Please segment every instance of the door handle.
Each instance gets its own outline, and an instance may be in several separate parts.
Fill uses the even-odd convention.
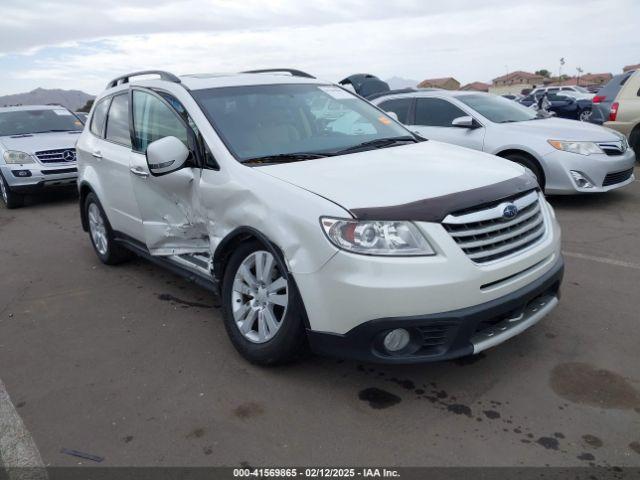
[[[149,177],[149,173],[141,169],[134,167],[130,168],[130,170],[132,174],[142,178],[146,178]]]
[[[103,158],[100,151],[94,151],[93,153],[92,151],[92,156],[97,159],[101,159]]]

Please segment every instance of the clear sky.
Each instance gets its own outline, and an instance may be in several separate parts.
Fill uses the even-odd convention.
[[[620,72],[624,65],[640,62],[640,0],[538,0],[534,1],[470,0],[429,1],[425,0],[197,0],[174,1],[156,0],[2,0],[0,20],[0,94],[24,92],[37,87],[81,89],[96,95],[110,78],[129,71],[153,68],[170,70],[175,73],[224,72],[267,67],[290,67],[306,70],[324,79],[336,81],[351,73],[366,72],[385,78],[393,76],[416,79],[453,76],[463,83],[476,80],[488,81],[509,71],[546,68],[557,73],[560,56],[567,60],[562,73],[575,74],[578,66],[586,73]]]

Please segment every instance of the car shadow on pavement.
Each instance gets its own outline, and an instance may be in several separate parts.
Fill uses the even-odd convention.
[[[28,207],[50,203],[51,204],[57,204],[77,202],[78,198],[78,192],[76,188],[61,189],[36,195],[29,195],[25,197],[24,207]]]
[[[623,202],[629,199],[630,194],[623,189],[619,190],[601,193],[597,193],[580,195],[558,195],[545,197],[554,208],[577,208],[584,209],[588,208],[605,209],[612,205]]]

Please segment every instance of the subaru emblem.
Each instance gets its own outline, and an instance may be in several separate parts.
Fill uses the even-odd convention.
[[[518,212],[518,209],[516,205],[512,203],[508,203],[510,204],[505,205],[503,209],[503,217],[507,219],[511,219],[517,216]]]

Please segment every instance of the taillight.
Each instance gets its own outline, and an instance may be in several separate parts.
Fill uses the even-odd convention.
[[[606,96],[595,95],[592,100],[592,103],[599,103],[603,102],[606,98]]]
[[[613,102],[610,108],[609,119],[609,121],[616,121],[617,114],[619,105],[618,102]]]

